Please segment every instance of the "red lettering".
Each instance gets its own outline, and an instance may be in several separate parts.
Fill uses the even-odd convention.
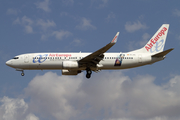
[[[52,57],[56,56],[53,54],[48,55],[51,57]]]
[[[146,46],[145,47],[148,52],[150,48]]]
[[[159,39],[159,36],[157,34],[156,38]]]
[[[151,43],[155,44],[157,42],[155,40],[151,39]]]
[[[162,33],[160,32],[157,34],[160,36],[162,36]]]
[[[49,54],[49,57],[62,57],[62,56],[66,57],[70,57],[72,55],[70,54]]]
[[[165,32],[167,29],[165,26],[156,36],[154,39],[151,39],[149,45],[148,43],[146,47],[145,45],[145,47],[148,52],[150,48],[151,49],[153,47],[153,43],[154,45],[159,39],[162,35],[165,35]]]
[[[155,37],[154,40],[157,41],[158,41],[158,37]]]
[[[148,43],[150,44],[147,44],[151,49],[153,45],[152,43]]]
[[[165,32],[166,30],[168,29],[164,27],[165,28],[163,28]]]

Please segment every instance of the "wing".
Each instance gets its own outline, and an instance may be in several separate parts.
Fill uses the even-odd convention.
[[[82,67],[86,66],[87,67],[93,66],[94,67],[104,58],[104,54],[102,53],[104,53],[112,47],[117,41],[118,35],[119,37],[119,32],[117,32],[117,33],[111,42],[102,48],[94,52],[89,55],[78,61],[80,66]]]

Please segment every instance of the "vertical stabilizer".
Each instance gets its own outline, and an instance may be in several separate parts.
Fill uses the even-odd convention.
[[[159,29],[148,42],[143,48],[133,51],[131,52],[144,53],[156,54],[163,51],[165,44],[168,31],[169,27],[169,24],[163,24]]]

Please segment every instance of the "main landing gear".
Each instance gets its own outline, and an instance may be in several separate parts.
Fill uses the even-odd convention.
[[[21,76],[24,76],[25,75],[23,71],[22,70]]]
[[[89,79],[91,76],[92,72],[90,68],[87,68],[86,71],[87,72],[86,77],[87,78]]]

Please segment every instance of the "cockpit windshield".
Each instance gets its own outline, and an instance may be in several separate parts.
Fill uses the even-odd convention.
[[[12,59],[19,59],[19,57],[15,57]]]

